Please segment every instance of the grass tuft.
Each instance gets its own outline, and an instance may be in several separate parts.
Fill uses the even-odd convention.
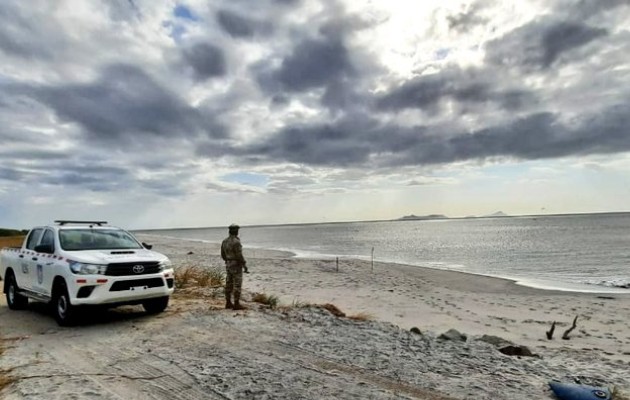
[[[273,295],[269,295],[262,293],[254,293],[252,299],[253,302],[255,302],[269,306],[271,309],[275,309],[278,305],[279,303],[279,299],[277,296]]]
[[[364,321],[362,322],[374,320],[374,316],[371,314],[363,312],[360,313],[348,316],[349,319],[357,321]]]
[[[210,269],[197,266],[183,266],[175,269],[175,284],[177,288],[194,287],[209,287],[214,288],[223,286],[225,282],[225,273],[220,267],[208,268]]]
[[[291,308],[304,308],[310,306],[310,303],[302,301],[297,300],[299,299],[294,299],[291,305]]]
[[[320,306],[321,308],[325,309],[335,316],[338,317],[344,317],[347,315],[341,311],[338,307],[332,304],[328,303]]]

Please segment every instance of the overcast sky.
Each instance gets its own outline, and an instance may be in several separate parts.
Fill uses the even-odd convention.
[[[0,13],[0,226],[24,228],[58,219],[103,219],[128,228],[171,227],[389,219],[409,214],[484,215],[500,210],[508,214],[630,211],[630,0],[524,1],[292,0],[158,1],[154,0],[50,1],[1,0]]]

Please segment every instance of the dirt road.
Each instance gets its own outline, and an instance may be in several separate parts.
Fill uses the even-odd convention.
[[[338,398],[374,399],[387,398],[448,398],[425,388],[405,381],[398,376],[378,373],[379,367],[368,368],[352,364],[352,359],[335,357],[337,343],[331,339],[330,348],[319,349],[302,346],[310,335],[324,337],[326,325],[314,330],[310,318],[329,322],[331,328],[338,323],[325,310],[274,312],[255,310],[236,312],[222,310],[217,302],[209,308],[207,300],[175,299],[166,313],[158,316],[146,316],[140,307],[126,307],[115,310],[92,312],[79,327],[60,328],[47,313],[43,304],[32,304],[29,310],[16,312],[8,309],[4,301],[0,306],[1,336],[7,349],[0,361],[0,369],[12,369],[9,376],[16,380],[2,391],[3,399],[141,399]],[[379,362],[390,363],[387,356]]]

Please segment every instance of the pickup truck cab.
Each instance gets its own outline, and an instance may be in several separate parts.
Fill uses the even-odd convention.
[[[62,327],[77,322],[77,307],[89,305],[114,306],[129,304],[142,304],[148,313],[159,313],[165,310],[174,288],[174,273],[169,260],[166,256],[151,250],[151,246],[141,243],[130,233],[122,229],[107,225],[106,221],[55,221],[55,225],[36,227],[31,229],[20,248],[4,248],[0,253],[0,272],[9,309],[24,309],[30,299],[50,303],[56,320]]]

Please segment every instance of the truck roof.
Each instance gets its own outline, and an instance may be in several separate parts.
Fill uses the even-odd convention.
[[[122,229],[114,226],[106,225],[108,221],[81,221],[59,220],[55,220],[55,225],[37,226],[31,229],[37,229],[50,228],[54,230],[79,229],[91,229],[95,228],[102,229],[108,229],[117,230]]]
[[[79,220],[81,221],[75,220],[55,220],[54,222],[59,225],[61,225],[61,226],[70,224],[73,225],[96,225],[101,226],[107,224],[107,221],[91,221]]]

